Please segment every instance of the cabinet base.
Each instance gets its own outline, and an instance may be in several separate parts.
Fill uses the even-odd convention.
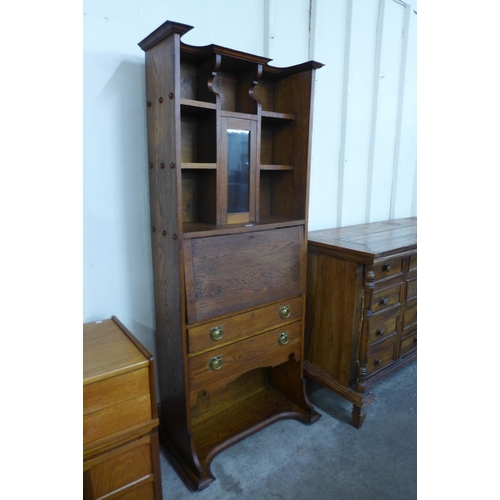
[[[417,350],[414,350],[403,357],[381,369],[375,373],[371,375],[369,379],[365,382],[364,387],[357,387],[358,391],[363,392],[368,388],[387,376],[398,370],[402,368],[417,358]]]
[[[324,386],[338,394],[353,404],[352,413],[352,425],[356,428],[361,428],[365,419],[367,406],[375,401],[374,393],[368,392],[362,393],[341,384],[335,379],[325,372],[307,360],[304,360],[304,374],[312,380]],[[374,376],[370,378],[365,387],[369,387],[383,378],[413,361],[418,356],[416,351],[401,359],[389,366],[386,370],[382,370]]]
[[[188,488],[193,491],[199,491],[205,488],[216,479],[211,470],[211,464],[215,456],[232,445],[257,432],[275,422],[285,419],[294,419],[309,425],[314,423],[322,416],[309,405],[308,411],[301,408],[271,387],[265,387],[231,407],[226,409],[222,412],[224,418],[219,419],[217,414],[213,414],[209,417],[193,421],[191,435],[191,439],[193,454],[191,463],[200,463],[199,469],[195,471],[188,461],[179,454],[166,435],[162,433],[160,437],[168,460]],[[305,380],[301,380],[301,385],[305,385]]]
[[[339,382],[322,370],[308,361],[304,359],[304,374],[312,380],[324,386],[338,394],[352,403],[353,403],[352,416],[352,422],[353,426],[359,429],[362,426],[366,416],[366,408],[375,400],[374,395],[370,392],[362,394],[350,388],[343,386]]]

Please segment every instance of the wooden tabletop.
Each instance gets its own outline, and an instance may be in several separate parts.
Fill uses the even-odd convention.
[[[149,361],[111,318],[101,321],[83,324],[83,385],[131,371],[143,366],[148,366]]]
[[[396,251],[405,251],[417,248],[417,217],[406,218],[362,224],[338,228],[314,231],[308,232],[308,245],[331,249],[337,249],[355,253],[359,256],[365,256],[373,259],[382,257]]]

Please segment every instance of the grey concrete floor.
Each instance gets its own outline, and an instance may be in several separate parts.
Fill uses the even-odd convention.
[[[417,498],[417,363],[416,361],[370,387],[376,399],[368,408],[364,425],[358,430],[351,425],[351,404],[331,391],[308,380],[308,393],[310,401],[322,416],[315,424],[308,426],[294,420],[279,421],[227,449],[215,457],[211,469],[217,479],[201,492],[190,492],[161,453],[161,463],[164,500],[247,499],[263,500],[272,499],[337,500],[408,500]]]

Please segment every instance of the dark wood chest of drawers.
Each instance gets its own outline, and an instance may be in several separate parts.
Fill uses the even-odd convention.
[[[308,236],[308,265],[304,371],[306,375],[330,388],[353,403],[353,424],[359,428],[364,420],[367,406],[375,400],[373,394],[366,389],[385,376],[416,358],[417,346],[417,219],[413,217],[310,232]]]
[[[134,500],[158,500],[163,499],[160,473],[157,407],[155,385],[154,361],[151,355],[119,321],[114,318],[83,325],[83,495],[85,500],[111,499]]]

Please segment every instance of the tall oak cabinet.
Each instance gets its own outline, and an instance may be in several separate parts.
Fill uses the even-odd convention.
[[[315,71],[323,65],[313,61],[286,68],[269,67],[269,59],[214,45],[194,47],[180,41],[191,26],[168,21],[138,44],[145,51],[151,222],[157,338],[157,362],[160,386],[160,432],[170,460],[188,486],[200,490],[216,479],[209,467],[215,455],[234,443],[282,418],[294,418],[310,425],[320,417],[307,400],[303,375],[303,343],[307,248],[307,213],[312,117]]]

